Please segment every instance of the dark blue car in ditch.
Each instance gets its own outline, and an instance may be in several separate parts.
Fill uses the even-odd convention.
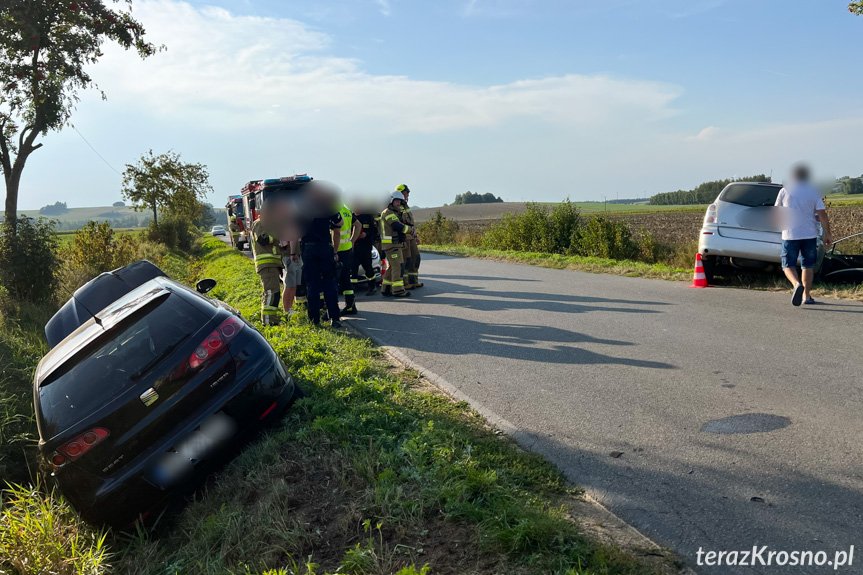
[[[60,491],[87,520],[122,527],[161,509],[168,500],[202,477],[236,451],[235,447],[267,422],[276,419],[302,393],[269,343],[230,306],[204,295],[215,287],[215,280],[201,280],[196,290],[172,280],[153,263],[142,261],[101,275],[79,289],[45,326],[51,350],[39,363],[34,378],[34,395],[40,454]]]

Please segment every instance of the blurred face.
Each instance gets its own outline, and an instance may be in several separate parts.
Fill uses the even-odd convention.
[[[402,200],[397,198],[394,198],[392,202],[394,207],[398,207],[402,204]]]

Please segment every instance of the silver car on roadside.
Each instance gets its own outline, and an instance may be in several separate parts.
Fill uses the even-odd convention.
[[[773,183],[735,182],[725,187],[714,202],[707,209],[700,233],[698,251],[702,256],[706,277],[710,282],[719,269],[758,270],[773,271],[781,267],[782,240],[781,230],[777,229],[774,204],[782,185]],[[825,248],[819,232],[818,245],[818,258],[815,268],[816,275],[824,259]]]

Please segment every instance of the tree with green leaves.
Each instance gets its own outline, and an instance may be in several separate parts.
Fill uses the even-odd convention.
[[[101,48],[106,41],[114,42],[127,49],[135,49],[142,58],[152,55],[157,49],[144,40],[145,30],[130,14],[131,0],[126,0],[129,10],[119,10],[110,6],[120,0],[1,0],[0,5],[0,145],[0,159],[6,187],[5,215],[7,221],[16,219],[20,182],[23,170],[30,155],[43,145],[36,140],[51,130],[60,130],[69,120],[80,90],[94,87],[93,80],[85,68],[97,62],[103,54]]]
[[[213,190],[210,184],[207,166],[199,163],[184,163],[179,153],[171,151],[156,156],[151,149],[133,165],[128,163],[123,173],[123,185],[122,194],[125,199],[131,202],[137,211],[150,210],[153,214],[154,225],[158,227],[158,215],[160,211],[173,215],[191,222],[200,216],[202,201]]]
[[[848,8],[849,12],[850,12],[856,15],[863,15],[863,1],[856,1],[850,3]]]
[[[843,181],[843,193],[851,195],[856,194],[863,194],[863,177],[859,178],[848,178]]]

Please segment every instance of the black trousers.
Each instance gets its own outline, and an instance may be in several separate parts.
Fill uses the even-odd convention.
[[[338,268],[338,280],[339,292],[346,296],[353,295],[353,285],[351,281],[351,274],[353,266],[353,262],[354,258],[353,249],[338,252],[339,263]]]
[[[372,242],[361,241],[356,243],[354,247],[353,262],[351,273],[351,277],[355,278],[360,281],[373,277],[372,264]],[[358,277],[360,265],[364,268],[365,277]]]
[[[320,243],[318,244],[306,244],[303,248],[303,274],[307,289],[307,304],[309,319],[314,323],[320,322],[321,292],[323,294],[330,319],[339,319],[340,315],[336,271],[336,264],[332,245]]]

